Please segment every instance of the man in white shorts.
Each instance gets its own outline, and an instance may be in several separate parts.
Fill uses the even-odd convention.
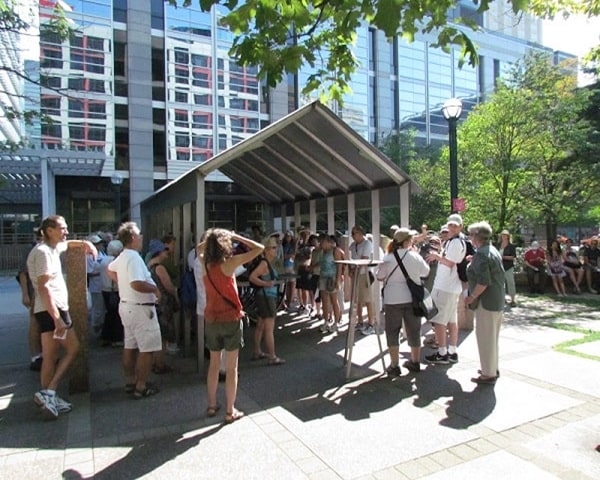
[[[118,236],[124,247],[122,252],[108,267],[109,276],[118,282],[118,288],[120,296],[119,312],[124,328],[123,368],[126,382],[125,389],[126,393],[132,393],[135,399],[144,398],[158,393],[158,387],[147,382],[152,366],[152,353],[162,349],[162,343],[158,320],[155,307],[159,296],[159,291],[154,281],[140,254],[143,243],[143,236],[135,222],[126,222],[119,227]]]
[[[448,229],[448,239],[445,243],[441,252],[432,252],[427,257],[428,264],[437,260],[438,266],[433,286],[432,297],[439,310],[438,314],[431,319],[434,329],[436,341],[438,345],[438,352],[425,357],[428,362],[439,364],[458,363],[458,356],[456,350],[458,339],[457,310],[459,297],[462,292],[462,283],[458,275],[457,264],[463,260],[466,254],[466,243],[460,239],[460,235],[463,223],[461,216],[457,214],[453,214],[448,217],[447,225]],[[446,330],[449,337],[447,342]]]

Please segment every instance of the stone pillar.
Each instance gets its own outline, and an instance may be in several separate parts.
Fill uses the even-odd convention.
[[[69,372],[69,394],[89,392],[89,353],[88,330],[88,313],[86,297],[87,285],[86,256],[85,245],[78,243],[70,243],[66,253],[66,282],[69,295],[69,309],[73,324],[73,328],[80,342],[80,350]]]
[[[459,300],[457,308],[457,322],[459,330],[473,330],[474,326],[474,311],[466,307],[464,301],[465,297],[461,294],[459,297]]]

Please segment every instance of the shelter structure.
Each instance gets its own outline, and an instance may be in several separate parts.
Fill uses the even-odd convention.
[[[233,181],[233,185],[245,192],[243,196],[230,198],[263,205],[263,222],[265,232],[302,225],[317,232],[317,218],[326,218],[326,229],[322,224],[319,229],[334,233],[339,225],[339,212],[347,212],[346,231],[354,225],[357,209],[370,209],[372,220],[371,232],[374,238],[379,238],[380,210],[381,206],[398,206],[400,210],[399,226],[408,226],[410,194],[415,185],[402,170],[322,103],[314,101],[289,114],[250,137],[193,168],[160,189],[141,203],[141,216],[146,238],[158,237],[169,231],[185,241],[180,247],[186,251],[192,247],[192,238],[198,239],[206,229],[218,225],[207,221],[207,200],[212,194],[205,191],[205,180],[208,175],[218,171]],[[242,231],[251,226],[243,223],[245,219],[232,219],[227,227]]]
[[[230,148],[193,168],[157,191],[141,203],[141,217],[146,239],[160,236],[171,231],[180,240],[178,256],[184,263],[186,254],[207,228],[221,225],[207,220],[207,210],[216,192],[206,192],[207,176],[218,171],[234,182],[226,184],[245,191],[244,195],[227,197],[234,203],[242,198],[249,203],[261,206],[261,219],[265,232],[302,226],[307,227],[312,231],[323,230],[333,234],[336,230],[349,231],[356,222],[356,211],[362,209],[370,209],[372,225],[363,225],[375,239],[380,238],[380,208],[384,206],[398,206],[400,214],[396,222],[401,226],[408,226],[411,189],[416,186],[402,170],[324,105],[317,101],[304,106]],[[242,231],[252,226],[232,217],[224,227]],[[200,369],[203,359],[203,325],[199,324],[197,332]],[[184,323],[184,332],[190,332],[189,316]],[[374,258],[379,259],[379,249],[374,247]],[[189,348],[189,336],[185,341],[186,352]],[[340,218],[342,212],[346,212],[346,219]],[[379,305],[375,305],[375,311],[379,313]]]

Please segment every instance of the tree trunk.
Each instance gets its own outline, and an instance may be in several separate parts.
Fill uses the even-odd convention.
[[[551,243],[557,236],[557,224],[555,219],[553,218],[547,218],[546,221],[546,232],[547,246],[549,247]]]

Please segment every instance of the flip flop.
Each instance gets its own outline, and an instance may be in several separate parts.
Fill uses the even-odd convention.
[[[284,359],[277,357],[270,359],[267,364],[267,365],[272,366],[277,366],[285,364],[286,362]]]
[[[253,354],[251,358],[251,361],[256,361],[268,358],[268,355],[263,352],[262,352],[258,354]]]
[[[479,385],[495,385],[496,381],[497,381],[497,377],[488,377],[481,376],[472,378],[471,377],[471,381]]]
[[[224,423],[227,424],[231,424],[236,421],[244,417],[245,413],[236,409],[235,409],[231,412],[229,412],[225,414]]]

